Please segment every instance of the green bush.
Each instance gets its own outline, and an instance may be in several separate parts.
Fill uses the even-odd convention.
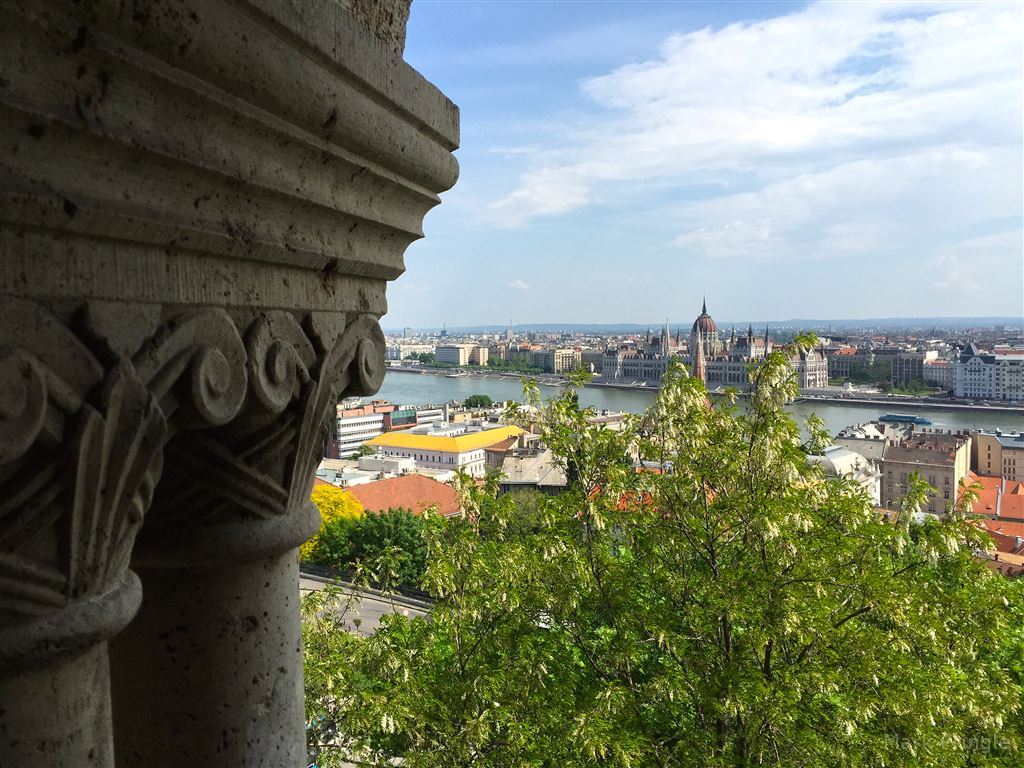
[[[340,519],[324,526],[309,559],[313,563],[341,569],[353,568],[357,562],[368,568],[373,580],[391,586],[418,588],[425,570],[427,551],[423,519],[403,509],[390,509],[380,514],[368,513],[357,519]]]

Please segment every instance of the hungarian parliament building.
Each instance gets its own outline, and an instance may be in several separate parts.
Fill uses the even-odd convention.
[[[679,331],[672,337],[667,322],[658,336],[648,333],[645,344],[604,351],[601,374],[605,380],[658,383],[673,360],[683,361],[692,375],[702,379],[709,388],[732,387],[741,390],[749,386],[751,365],[763,359],[778,346],[772,342],[766,329],[763,337],[755,337],[753,328],[748,326],[747,335],[738,337],[734,328],[727,339],[721,338],[716,323],[707,312],[706,301],[692,326],[688,342],[685,346]],[[801,389],[820,389],[828,386],[828,361],[822,351],[812,349],[795,352],[789,358]]]

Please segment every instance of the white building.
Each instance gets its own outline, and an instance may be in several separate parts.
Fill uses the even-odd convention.
[[[936,386],[948,391],[954,390],[955,384],[955,365],[947,360],[930,360],[923,363],[923,378],[926,384]]]
[[[954,393],[956,397],[977,400],[1024,402],[1024,355],[999,355],[981,352],[972,342],[960,355],[955,364],[954,377]]]
[[[486,472],[486,460],[485,449],[509,438],[518,436],[522,431],[518,427],[470,424],[443,424],[384,434],[371,440],[368,444],[376,449],[380,457],[408,457],[413,459],[419,467],[436,470],[460,470],[474,477],[482,477]]]
[[[419,467],[412,458],[376,455],[347,460],[324,458],[317,470],[316,478],[343,488],[356,487],[381,480],[413,474],[421,474],[443,483],[451,482],[456,474],[450,470],[432,470]]]
[[[826,477],[851,480],[857,483],[871,499],[875,506],[879,506],[881,501],[881,471],[862,455],[848,448],[836,445],[826,447],[821,455],[808,456],[809,461],[820,466]]]
[[[334,439],[336,446],[336,456],[341,459],[352,455],[367,441],[384,433],[384,409],[371,404],[354,407],[347,408],[342,405],[337,406],[336,423]],[[393,410],[394,406],[390,406],[388,410]]]
[[[402,360],[407,359],[414,354],[435,353],[435,347],[431,344],[398,343],[387,346],[386,359],[391,360]]]
[[[416,407],[417,425],[428,425],[441,423],[447,421],[447,406],[431,406],[420,406]]]

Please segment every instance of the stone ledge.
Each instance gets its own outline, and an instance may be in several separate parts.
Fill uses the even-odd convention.
[[[7,148],[0,192],[0,220],[14,227],[38,227],[335,273],[390,280],[402,273],[404,249],[422,234],[422,218],[456,179],[457,108],[378,40],[360,34],[345,10],[330,2],[125,2],[110,18],[67,15],[68,7],[39,1],[0,10],[0,64],[5,78],[0,90],[0,137]]]

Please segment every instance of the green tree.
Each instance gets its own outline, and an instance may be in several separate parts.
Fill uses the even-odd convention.
[[[372,446],[364,444],[357,449],[353,455],[353,458],[357,459],[362,457],[373,456],[377,453],[376,449]]]
[[[573,479],[567,492],[532,506],[538,525],[517,525],[515,493],[495,498],[489,486],[466,485],[461,518],[427,520],[428,566],[423,585],[437,600],[428,621],[391,617],[371,639],[337,638],[324,603],[307,604],[308,715],[319,766],[340,765],[346,759],[379,766],[757,766],[1019,766],[1021,682],[1021,591],[979,563],[974,553],[990,544],[961,507],[945,520],[911,524],[928,488],[917,478],[895,518],[882,518],[854,482],[825,479],[806,458],[798,427],[781,407],[798,392],[784,354],[775,353],[753,371],[754,392],[746,412],[728,395],[711,406],[701,383],[677,368],[670,371],[651,411],[616,433],[590,424],[571,391],[544,404],[528,384],[525,401],[540,410],[542,435]],[[634,470],[634,454],[648,462],[646,472]]]
[[[360,518],[363,514],[363,509],[359,502],[348,492],[335,486],[327,484],[321,484],[314,487],[311,493],[311,499],[321,515],[321,526],[318,532],[309,540],[300,546],[300,559],[305,562],[312,561],[313,553],[317,548],[321,537],[327,529],[345,525]]]
[[[483,408],[490,407],[493,403],[492,399],[487,394],[474,394],[467,397],[464,402],[464,405],[469,408]]]
[[[425,570],[427,547],[422,519],[403,509],[390,509],[379,514],[366,514],[354,520],[343,520],[324,526],[310,556],[311,562],[342,569],[350,569],[360,562],[376,582],[394,586],[418,588]]]

